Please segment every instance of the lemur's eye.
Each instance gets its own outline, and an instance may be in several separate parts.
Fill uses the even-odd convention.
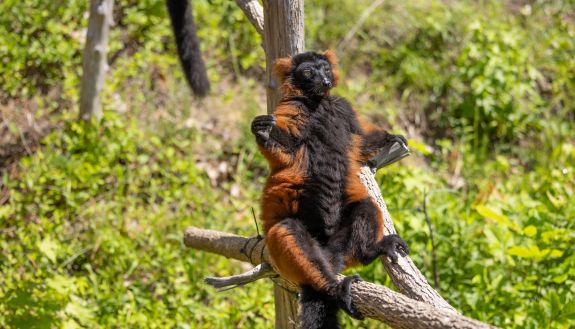
[[[303,75],[304,77],[309,79],[310,77],[311,79],[312,74],[311,70],[308,69],[303,71]]]

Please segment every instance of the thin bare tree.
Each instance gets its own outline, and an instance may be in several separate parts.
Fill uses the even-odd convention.
[[[102,116],[102,110],[100,94],[103,87],[106,73],[108,69],[107,58],[109,31],[112,21],[113,0],[91,0],[90,4],[89,19],[83,59],[83,69],[80,96],[80,119],[87,120],[95,119],[100,120]]]

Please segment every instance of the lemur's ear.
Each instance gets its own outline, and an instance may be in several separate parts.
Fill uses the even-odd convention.
[[[324,51],[323,55],[327,58],[328,62],[331,64],[332,68],[335,68],[337,65],[337,57],[335,51],[331,49],[327,49],[329,50]]]
[[[292,61],[291,57],[286,57],[284,58],[280,58],[276,60],[275,59],[274,65],[273,72],[280,81],[281,85],[286,79],[289,75],[292,67]]]
[[[334,77],[334,81],[333,85],[334,87],[338,84],[339,78],[339,72],[337,69],[337,57],[335,51],[331,49],[328,49],[322,54],[326,57],[332,68],[332,72]]]

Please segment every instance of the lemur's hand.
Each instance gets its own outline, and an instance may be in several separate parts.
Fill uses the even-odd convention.
[[[275,117],[272,115],[261,115],[254,118],[251,125],[251,131],[255,136],[258,143],[264,145],[270,138],[270,133],[272,129],[275,125],[276,121]]]
[[[400,135],[388,134],[386,137],[387,143],[392,143],[396,142],[405,144],[407,147],[408,143],[408,142],[406,138],[402,135]]]
[[[380,242],[381,253],[390,259],[393,264],[398,262],[399,255],[404,256],[409,255],[410,251],[409,248],[404,240],[400,238],[398,234],[393,234],[384,237]]]

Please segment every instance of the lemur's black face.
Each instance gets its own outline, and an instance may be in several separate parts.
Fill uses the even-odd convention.
[[[321,54],[310,52],[306,53],[299,54],[293,57],[293,68],[291,74],[293,85],[304,92],[305,94],[317,96],[324,95],[334,86],[334,75],[330,64],[325,56]]]

